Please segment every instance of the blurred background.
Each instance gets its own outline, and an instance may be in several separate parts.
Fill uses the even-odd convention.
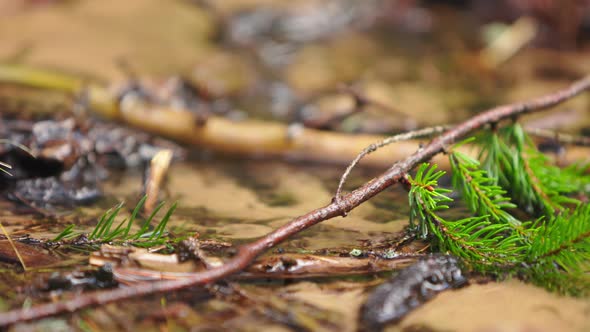
[[[306,125],[352,132],[394,132],[429,125],[456,122],[472,112],[504,102],[518,100],[552,90],[590,71],[590,1],[580,0],[423,1],[401,0],[312,0],[292,1],[268,0],[180,1],[135,0],[131,1],[0,0],[0,61],[53,68],[110,83],[140,76],[163,82],[174,76],[179,77],[198,91],[198,100],[191,106],[237,119],[252,117],[285,121],[303,121]],[[587,99],[580,98],[563,107],[563,120],[550,122],[555,130],[585,131],[589,123]],[[347,116],[343,121],[328,121],[349,109],[354,97],[343,86],[389,107]],[[545,126],[542,120],[534,126]]]

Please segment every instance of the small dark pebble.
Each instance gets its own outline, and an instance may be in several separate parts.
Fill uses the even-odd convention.
[[[199,249],[199,243],[198,239],[192,237],[181,241],[177,246],[176,251],[179,262],[185,262],[189,260],[194,259],[198,260],[197,252]]]
[[[50,278],[48,279],[44,288],[45,291],[63,291],[70,290],[74,288],[89,290],[112,288],[117,286],[118,284],[114,277],[112,266],[110,264],[106,264],[94,271],[80,272],[77,271],[64,274],[56,272],[52,274]]]
[[[403,270],[393,278],[377,287],[370,295],[361,308],[359,319],[359,330],[364,331],[381,331],[386,324],[396,322],[402,319],[405,315],[431,299],[441,292],[450,289],[458,288],[467,284],[468,280],[462,271],[456,258],[452,256],[440,255],[432,255]]]

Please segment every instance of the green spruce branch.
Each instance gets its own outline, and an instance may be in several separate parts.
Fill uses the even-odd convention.
[[[464,200],[472,212],[482,216],[489,215],[490,218],[497,222],[510,224],[515,227],[520,227],[522,223],[504,209],[515,208],[515,204],[511,203],[510,198],[506,196],[506,192],[503,188],[499,186],[493,178],[489,177],[486,171],[482,169],[479,161],[458,151],[454,151],[450,156],[450,160],[452,172],[452,180],[453,186],[462,192]]]
[[[590,293],[590,212],[590,205],[577,199],[572,195],[588,193],[590,185],[590,178],[586,173],[588,166],[574,165],[561,169],[551,163],[550,159],[538,151],[518,125],[514,124],[500,132],[486,135],[480,156],[483,162],[451,149],[449,155],[452,172],[452,182],[454,189],[460,192],[465,203],[473,215],[457,220],[447,220],[441,214],[453,200],[448,195],[451,190],[438,187],[438,181],[445,173],[436,169],[436,165],[422,164],[409,180],[411,187],[409,194],[410,211],[410,225],[420,237],[431,240],[434,249],[452,254],[462,259],[472,269],[501,276],[515,275],[555,291],[577,295]],[[535,222],[521,221],[512,214],[518,207],[531,215],[540,216]]]
[[[590,204],[579,205],[573,212],[566,211],[548,220],[540,230],[531,245],[527,256],[526,263],[519,273],[534,283],[547,288],[561,293],[573,295],[590,294],[590,244]]]
[[[590,267],[590,205],[586,204],[580,206],[571,213],[565,212],[547,221],[541,229],[531,245],[528,257],[528,261],[544,264],[556,264],[560,270],[571,273],[586,273]]]
[[[588,175],[583,175],[587,167],[576,165],[563,169],[552,164],[547,156],[540,152],[518,123],[514,123],[499,130],[484,134],[480,142],[482,146],[480,157],[482,161],[482,167],[498,185],[506,190],[518,207],[533,215],[553,215],[573,205],[579,205],[579,201],[571,197],[570,194],[584,190],[588,192],[587,184],[590,183]]]
[[[164,207],[164,202],[158,204],[151,214],[142,224],[136,232],[131,232],[132,225],[136,222],[137,217],[147,198],[145,195],[136,205],[129,219],[124,219],[115,227],[115,221],[123,207],[123,202],[113,208],[108,210],[102,215],[94,229],[87,236],[88,241],[80,243],[80,241],[75,241],[75,247],[85,246],[91,249],[105,243],[131,245],[139,247],[151,247],[168,243],[170,239],[166,230],[167,224],[172,214],[176,208],[177,204],[175,203],[168,209],[162,218],[151,231],[150,228],[157,214]],[[51,242],[61,242],[62,245],[73,245],[72,239],[77,238],[84,233],[74,231],[74,225],[70,225],[54,238]]]
[[[447,220],[440,215],[439,211],[448,209],[447,203],[454,200],[447,195],[450,190],[437,187],[437,181],[445,172],[436,170],[436,165],[430,165],[425,163],[419,167],[414,178],[410,178],[411,188],[409,194],[409,200],[411,209],[411,224],[417,224],[418,233],[424,238],[432,239],[435,248],[441,251],[450,253],[461,258],[469,265],[478,270],[489,270],[491,266],[498,266],[513,265],[521,261],[525,253],[525,239],[520,232],[516,231],[513,225],[507,222],[501,222],[488,214],[455,220]],[[474,182],[466,181],[470,193],[478,187],[488,201],[494,202],[494,198],[490,195],[497,192],[493,185],[480,187],[479,186],[489,181],[478,182],[476,186]],[[502,215],[502,202],[494,206],[498,216]],[[474,209],[479,209],[479,205],[473,205]],[[417,219],[417,223],[412,221]]]

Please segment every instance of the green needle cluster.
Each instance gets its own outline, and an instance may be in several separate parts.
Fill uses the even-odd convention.
[[[118,204],[116,207],[105,212],[99,220],[92,232],[87,235],[89,247],[107,243],[116,244],[127,244],[139,247],[151,247],[167,243],[169,239],[165,228],[172,214],[176,208],[176,202],[171,206],[162,218],[153,229],[149,229],[156,215],[164,206],[164,202],[160,203],[144,221],[136,232],[131,232],[132,225],[134,224],[140,210],[146,200],[147,196],[144,196],[136,205],[129,219],[124,219],[114,228],[114,222],[123,207],[123,203]],[[82,234],[74,231],[74,225],[69,225],[51,241],[54,242],[62,241],[67,245],[69,240]]]
[[[414,177],[409,178],[411,188],[409,193],[410,213],[410,228],[421,238],[430,240],[434,249],[452,254],[462,259],[466,265],[474,270],[501,276],[514,275],[556,291],[577,295],[590,293],[590,209],[590,205],[580,201],[574,196],[585,194],[590,190],[590,177],[586,174],[587,166],[577,165],[561,168],[552,164],[549,158],[539,151],[518,124],[513,124],[501,130],[484,134],[480,139],[482,150],[479,160],[452,149],[449,155],[452,173],[453,188],[460,193],[472,215],[456,220],[447,220],[441,214],[453,200],[449,195],[452,190],[438,187],[438,180],[445,174],[433,165],[425,163],[418,168]],[[518,215],[529,215],[534,221],[521,221],[514,215],[519,209]]]

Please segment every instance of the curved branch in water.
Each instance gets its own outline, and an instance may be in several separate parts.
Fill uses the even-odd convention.
[[[222,154],[239,155],[251,157],[280,158],[292,161],[309,161],[334,164],[347,164],[356,157],[360,151],[373,144],[380,146],[390,141],[386,136],[366,134],[351,134],[319,130],[295,125],[291,126],[276,122],[251,120],[233,121],[222,117],[214,116],[206,119],[188,110],[150,104],[130,95],[124,96],[120,102],[114,90],[65,74],[46,70],[0,64],[0,83],[31,88],[48,89],[76,96],[82,95],[92,111],[103,118],[120,121],[147,132]],[[382,168],[390,166],[393,161],[404,159],[418,149],[423,140],[397,141],[395,145],[381,148],[363,158],[363,165]],[[571,147],[560,159],[566,163],[588,155],[588,149]],[[433,161],[443,168],[448,168],[448,158],[435,155]],[[412,136],[408,133],[402,133],[401,137]],[[14,96],[15,92],[9,91],[9,96]],[[421,129],[416,132],[422,132],[428,129]]]

